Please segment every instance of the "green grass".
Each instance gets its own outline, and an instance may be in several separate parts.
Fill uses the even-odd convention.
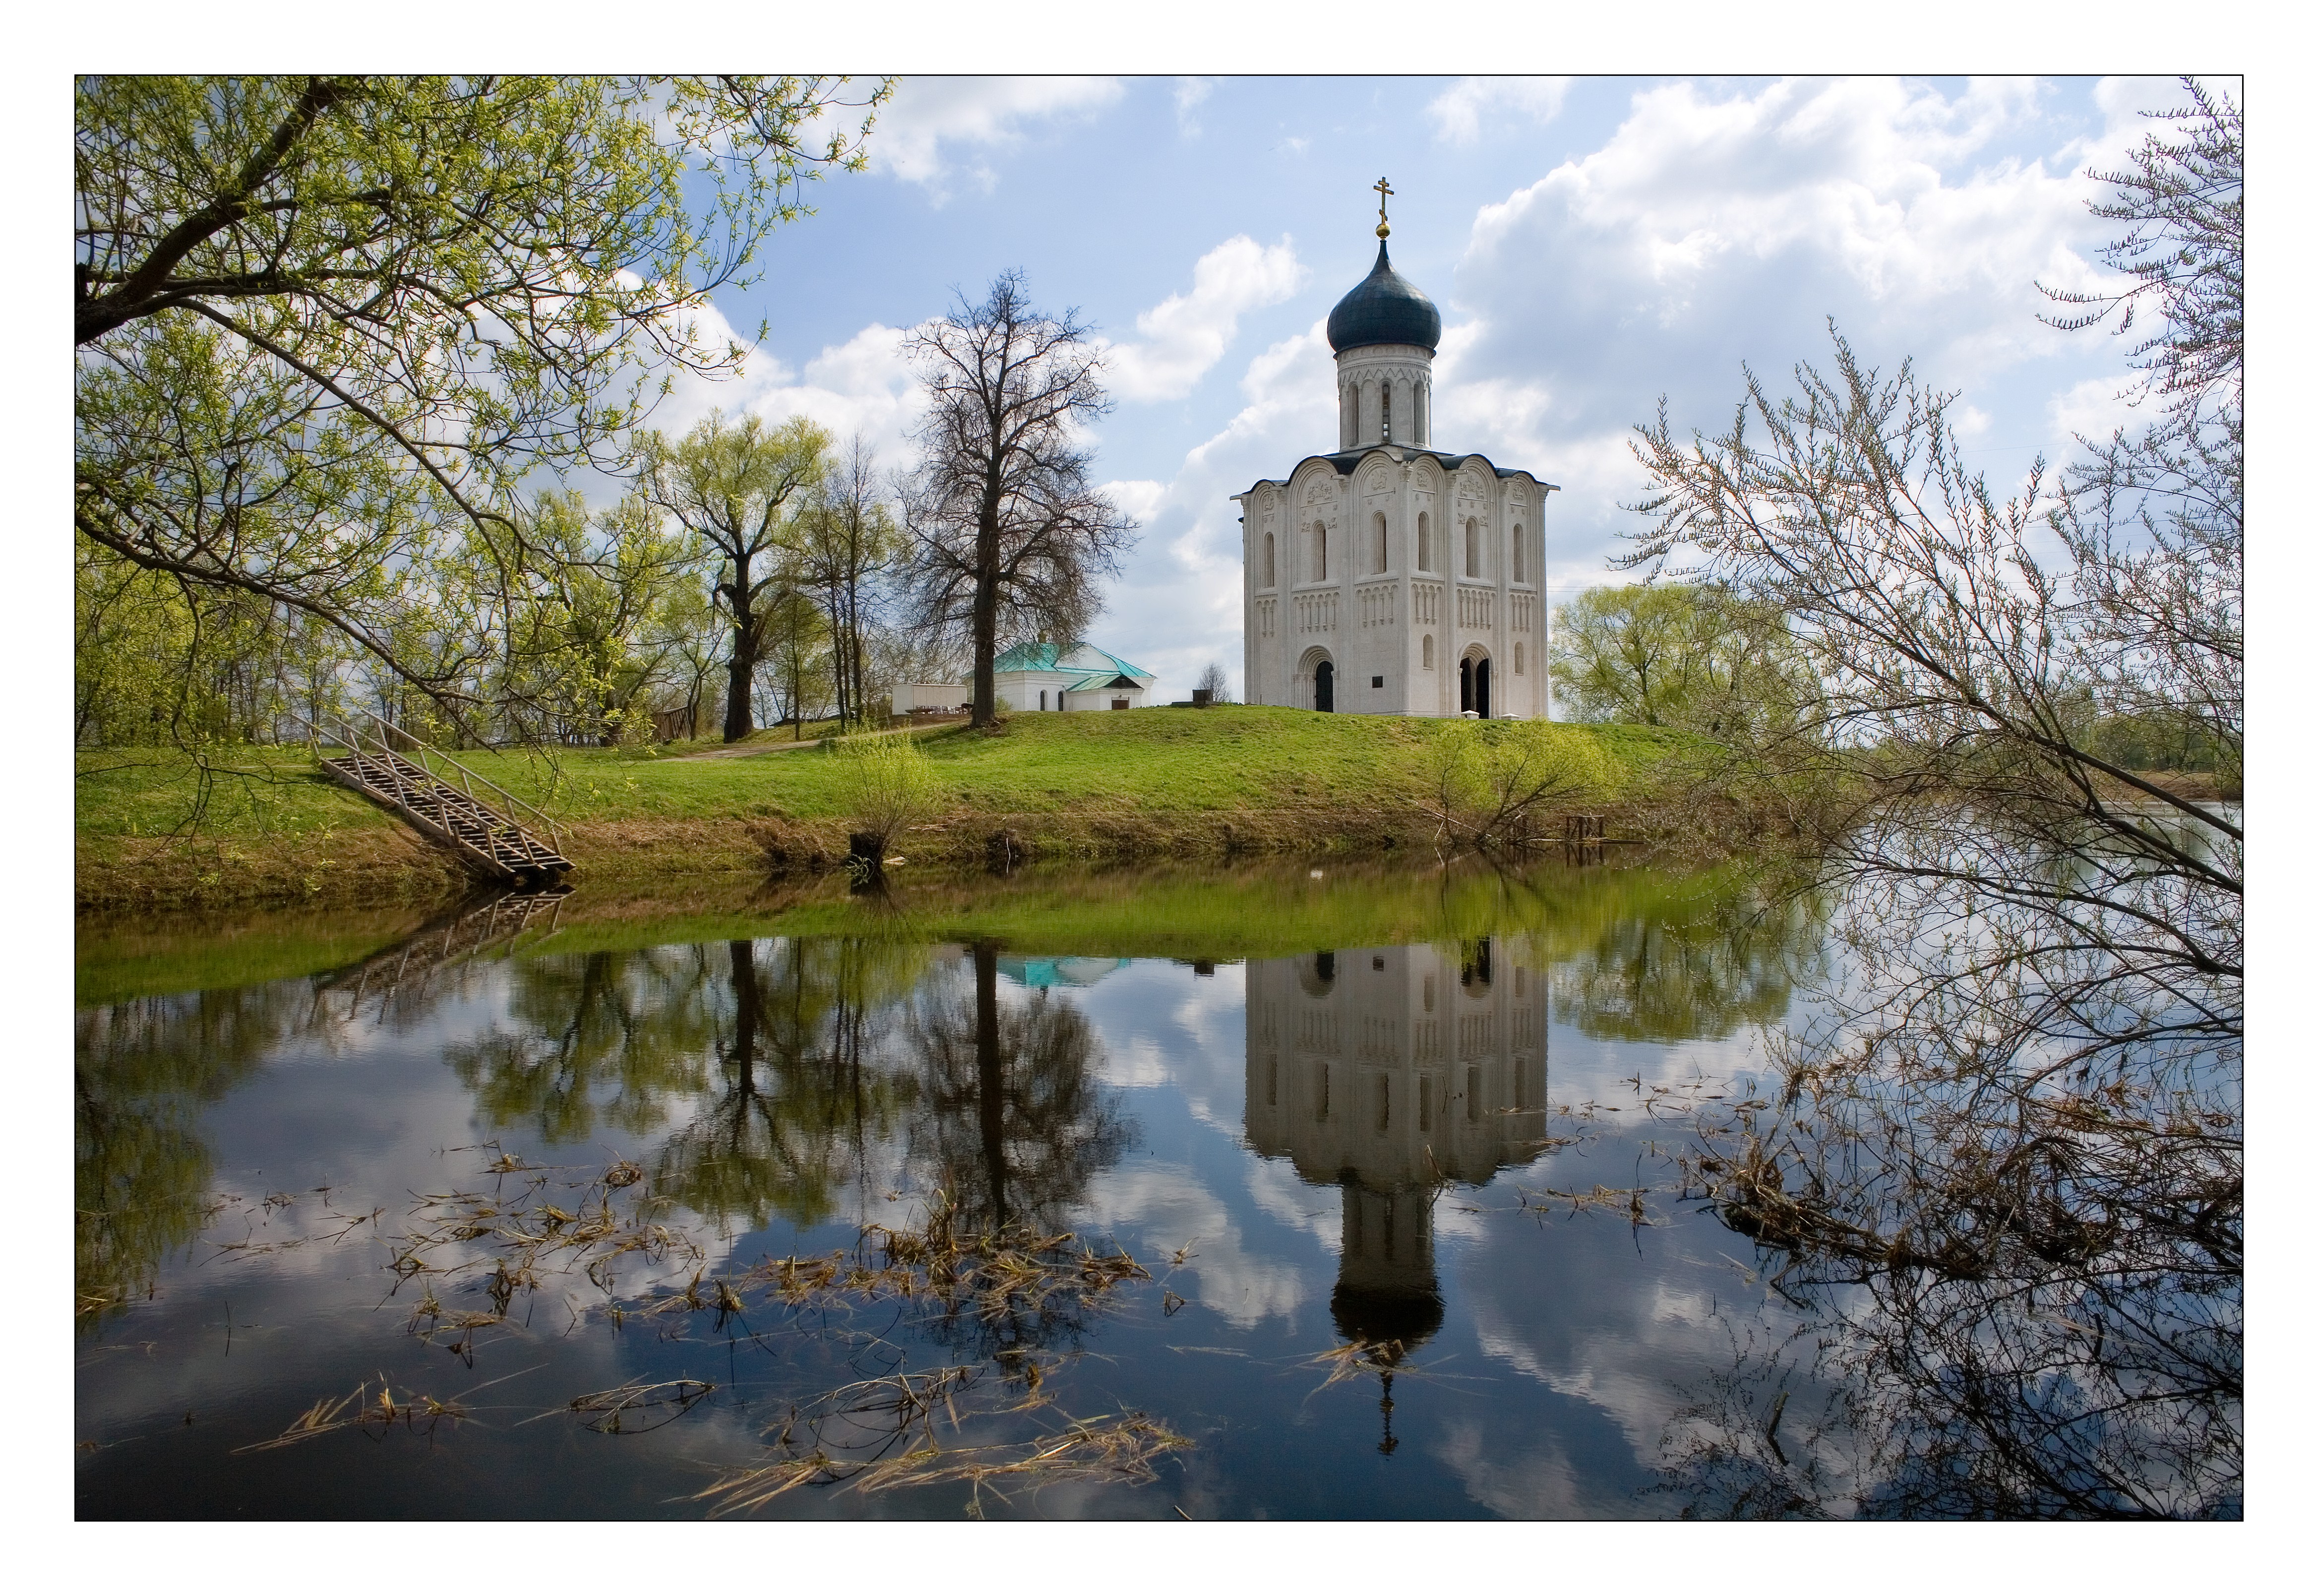
[[[1042,865],[1006,878],[903,869],[885,894],[852,894],[840,876],[798,882],[770,898],[753,882],[696,892],[682,902],[637,902],[583,887],[517,941],[519,956],[595,953],[780,936],[827,936],[907,944],[991,941],[1018,955],[1230,961],[1522,933],[1544,953],[1592,946],[1620,923],[1682,924],[1723,916],[1748,899],[1752,874],[1735,866],[1683,875],[1655,870],[1538,868],[1518,877],[1470,866],[1444,871],[1358,863],[1319,870],[1272,861],[1232,867],[1176,865],[1103,871]],[[81,927],[76,951],[76,1003],[82,1008],[139,997],[237,987],[343,969],[408,936],[427,919],[418,910],[252,911],[228,919],[119,918]]]
[[[993,735],[955,725],[916,734],[939,775],[948,809],[1031,815],[1117,810],[1226,811],[1284,806],[1399,803],[1423,785],[1427,747],[1447,722],[1222,705],[1208,711],[1152,709],[1101,713],[1015,714]],[[783,816],[804,820],[844,818],[840,764],[816,749],[695,761],[628,750],[558,749],[552,754],[478,753],[460,757],[473,768],[569,822]],[[385,815],[313,776],[303,748],[234,750],[227,762],[256,776],[218,779],[199,829],[211,836],[273,836],[391,823]],[[157,749],[81,754],[76,825],[85,837],[166,835],[186,826],[195,792],[185,760]],[[1588,741],[1602,752],[1613,783],[1605,799],[1648,785],[1652,767],[1687,746],[1682,734],[1652,727],[1486,724],[1486,733]]]
[[[427,919],[422,910],[400,906],[366,911],[273,911],[186,919],[113,917],[76,927],[75,1005],[85,1009],[144,996],[235,988],[346,967],[410,936]]]

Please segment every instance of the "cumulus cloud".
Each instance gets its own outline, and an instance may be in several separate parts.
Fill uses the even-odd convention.
[[[1091,77],[905,77],[882,112],[869,140],[870,168],[925,187],[942,199],[957,187],[967,185],[986,193],[995,186],[997,175],[984,156],[1020,145],[1033,125],[1080,119],[1109,108],[1123,97],[1124,86],[1116,79]]]
[[[1173,294],[1136,318],[1140,341],[1109,345],[1106,376],[1110,389],[1122,399],[1136,400],[1178,399],[1187,394],[1228,350],[1243,313],[1282,302],[1300,289],[1308,276],[1289,239],[1266,247],[1242,234],[1216,246],[1195,264],[1191,292]]]
[[[1986,420],[1978,438],[1992,476],[2008,479],[2036,450],[2064,457],[2071,430],[2107,431],[2094,413],[2119,385],[2117,351],[2093,334],[2065,335],[2040,322],[2037,283],[2081,288],[2104,280],[2094,254],[2108,226],[2087,215],[2088,168],[2112,168],[2146,130],[2138,112],[2178,101],[2178,85],[2106,82],[2093,130],[2045,117],[2046,91],[2026,80],[1974,80],[1957,89],[1887,79],[1779,82],[1739,91],[1679,83],[1637,93],[1622,122],[1600,144],[1478,208],[1453,282],[1426,282],[1449,322],[1436,362],[1435,439],[1560,484],[1548,511],[1549,579],[1558,597],[1604,579],[1643,483],[1628,440],[1665,394],[1677,427],[1726,426],[1748,363],[1776,389],[1795,360],[1825,361],[1830,317],[1867,362],[1889,370],[1908,355],[1936,386],[1962,389]],[[1183,680],[1209,657],[1238,664],[1240,537],[1230,496],[1334,443],[1331,356],[1317,325],[1250,356],[1237,410],[1195,447],[1150,505],[1144,546],[1128,571],[1137,605],[1104,621],[1138,660]],[[1188,391],[1229,314],[1195,290],[1151,313],[1129,381],[1154,395]],[[1442,92],[1430,110],[1444,140],[1478,137],[1512,116],[1539,120],[1556,109],[1559,89],[1527,80],[1466,80]]]
[[[842,343],[823,347],[799,372],[760,347],[750,349],[740,378],[723,383],[681,378],[651,416],[652,425],[672,434],[681,434],[715,408],[731,414],[756,414],[776,422],[795,414],[810,417],[840,440],[860,433],[887,464],[901,464],[907,453],[906,434],[923,409],[924,397],[903,349],[910,329],[873,323]]]
[[[1179,131],[1187,138],[1197,137],[1202,130],[1194,114],[1197,107],[1209,97],[1219,80],[1213,76],[1179,76],[1175,81],[1172,96]]]
[[[1457,324],[1442,352],[1435,436],[1563,484],[1549,513],[1550,578],[1561,591],[1609,578],[1604,561],[1631,519],[1618,509],[1643,487],[1626,440],[1665,394],[1676,426],[1720,430],[1743,387],[1742,362],[1777,388],[1793,361],[1825,362],[1830,317],[1869,363],[1889,369],[1911,354],[1933,382],[1972,394],[2031,362],[2098,362],[2107,354],[2040,323],[2038,283],[2077,286],[2098,280],[2088,249],[2088,152],[2116,139],[2114,114],[2095,142],[2051,141],[2040,159],[1996,150],[2036,146],[2039,91],[2029,82],[1974,81],[1954,94],[1901,81],[1780,82],[1737,94],[1683,83],[1640,92],[1613,137],[1477,213],[1451,298]],[[2007,414],[1988,433],[1991,448],[2065,444],[2040,417]]]
[[[1565,76],[1470,76],[1460,78],[1427,105],[1426,112],[1434,124],[1436,136],[1451,143],[1471,144],[1480,139],[1486,132],[1512,121],[1543,125],[1559,113],[1571,79]]]

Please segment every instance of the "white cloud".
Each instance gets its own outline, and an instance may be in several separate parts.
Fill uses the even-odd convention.
[[[760,347],[750,350],[741,376],[725,383],[682,378],[652,415],[652,425],[672,434],[681,434],[715,408],[732,414],[754,413],[775,422],[800,413],[820,423],[840,441],[858,432],[867,438],[885,465],[902,465],[907,453],[906,433],[923,408],[923,395],[902,347],[910,330],[873,323],[843,343],[825,347],[797,372]]]
[[[1190,1258],[1166,1276],[1172,1288],[1244,1330],[1268,1317],[1290,1315],[1301,1304],[1320,1295],[1317,1283],[1283,1257],[1250,1253],[1245,1238],[1227,1206],[1189,1166],[1141,1162],[1103,1172],[1093,1183],[1084,1206],[1096,1228],[1113,1230],[1135,1225],[1163,1249],[1190,1248]]]
[[[1636,94],[1627,119],[1604,144],[1478,211],[1451,300],[1455,323],[1442,348],[1436,437],[1449,448],[1476,448],[1564,485],[1549,517],[1551,576],[1558,587],[1611,579],[1604,564],[1643,484],[1626,442],[1665,394],[1676,426],[1720,430],[1742,389],[1745,362],[1777,390],[1795,360],[1826,363],[1830,315],[1867,363],[1889,370],[1910,354],[1936,387],[1962,389],[1992,416],[1991,444],[2044,442],[2044,419],[2003,413],[1984,394],[2028,362],[2099,362],[2106,354],[2040,323],[2037,283],[2081,285],[2099,279],[2086,250],[2089,141],[2050,140],[2044,159],[2002,152],[2035,145],[2041,90],[2031,82],[1974,80],[1958,93],[1885,78],[1832,82],[1783,81],[1740,94],[1681,83]],[[2097,144],[2122,148],[2115,112]]]
[[[1193,113],[1198,106],[1208,99],[1220,80],[1215,77],[1181,76],[1175,80],[1172,96],[1179,132],[1187,137],[1196,137],[1203,130]]]
[[[2000,478],[2041,447],[2054,459],[2120,380],[2114,345],[2044,326],[2036,283],[2082,287],[2103,280],[2091,249],[2109,226],[2088,216],[2086,167],[2112,168],[2146,130],[2136,109],[2177,102],[2178,86],[2105,82],[2092,130],[2045,119],[2046,90],[2031,81],[1975,80],[1956,90],[1886,78],[1774,83],[1740,92],[1682,83],[1637,93],[1624,121],[1595,148],[1478,208],[1454,280],[1424,282],[1449,322],[1436,362],[1436,442],[1535,471],[1562,487],[1549,508],[1549,576],[1557,597],[1604,579],[1644,483],[1628,441],[1665,394],[1676,426],[1720,430],[1742,390],[1745,362],[1778,390],[1795,360],[1826,361],[1830,315],[1866,362],[1889,371],[1910,354],[1934,386],[1959,389],[1986,418],[1980,444]],[[1240,409],[1194,447],[1150,505],[1146,539],[1126,574],[1137,600],[1104,618],[1105,635],[1163,676],[1162,696],[1179,696],[1208,658],[1240,663],[1240,531],[1229,496],[1334,444],[1331,354],[1317,324],[1248,358]],[[1135,392],[1170,396],[1190,390],[1208,348],[1222,354],[1225,295],[1204,302],[1197,288],[1150,314],[1133,358]],[[1432,112],[1444,139],[1552,111],[1556,91],[1537,80],[1459,83],[1435,99]]]
[[[2080,381],[2054,396],[2048,406],[2056,439],[2066,441],[2080,436],[2096,444],[2105,443],[2118,428],[2132,428],[2149,420],[2151,412],[2145,405],[2135,407],[2130,385],[2120,377],[2094,377]]]
[[[882,112],[868,141],[870,169],[922,185],[942,198],[962,183],[989,193],[997,177],[985,155],[1013,148],[1026,140],[1028,124],[1080,119],[1110,107],[1123,96],[1124,87],[1117,79],[1088,77],[905,77]]]
[[[1436,136],[1454,144],[1477,143],[1485,131],[1515,120],[1543,125],[1560,112],[1570,81],[1568,76],[1469,76],[1459,79],[1427,105],[1426,112],[1435,125]]]
[[[1106,374],[1111,390],[1126,399],[1180,399],[1187,394],[1227,350],[1243,313],[1282,302],[1301,288],[1309,273],[1297,259],[1291,239],[1265,247],[1241,234],[1214,247],[1195,264],[1192,291],[1174,294],[1136,318],[1141,342],[1109,345]]]

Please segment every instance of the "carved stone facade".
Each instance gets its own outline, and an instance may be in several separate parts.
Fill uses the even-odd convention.
[[[1250,703],[1347,712],[1453,717],[1469,709],[1487,718],[1547,718],[1544,503],[1550,485],[1476,457],[1381,444],[1371,449],[1308,458],[1284,480],[1262,481],[1239,497],[1244,538],[1244,698]]]
[[[1235,498],[1243,528],[1244,701],[1317,710],[1439,717],[1550,718],[1544,507],[1554,485],[1478,456],[1449,454],[1432,447],[1433,347],[1382,338],[1339,345],[1336,353],[1340,432],[1336,452],[1307,458],[1281,479],[1262,480]],[[1379,253],[1378,270],[1341,305],[1330,327],[1397,327],[1401,337],[1438,335],[1438,316]],[[1372,308],[1380,292],[1397,296],[1381,315]],[[1359,317],[1345,313],[1365,293]]]

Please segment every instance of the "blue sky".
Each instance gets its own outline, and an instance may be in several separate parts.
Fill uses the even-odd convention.
[[[863,430],[898,465],[915,408],[902,334],[1007,267],[1021,267],[1039,305],[1078,308],[1110,343],[1115,410],[1097,432],[1098,472],[1144,525],[1092,640],[1160,674],[1159,698],[1181,696],[1208,659],[1239,675],[1236,491],[1334,444],[1333,383],[1320,323],[1372,260],[1377,177],[1393,182],[1393,260],[1443,311],[1434,440],[1561,484],[1548,516],[1555,600],[1604,579],[1642,484],[1625,440],[1666,394],[1678,426],[1720,427],[1742,389],[1741,362],[1771,377],[1827,354],[1829,316],[1872,363],[1913,357],[1930,381],[1963,392],[1967,442],[1993,482],[2009,487],[2037,452],[2064,456],[2072,430],[2107,432],[2125,370],[2118,339],[2041,327],[2035,281],[2083,287],[2112,226],[2088,216],[2088,166],[2108,166],[2142,135],[2137,112],[2179,101],[2170,80],[1355,78],[1095,79],[906,79],[870,139],[871,170],[817,185],[818,214],[776,235],[755,288],[721,296],[717,309],[742,332],[772,324],[741,381],[680,388],[656,419],[681,427],[713,403]]]

